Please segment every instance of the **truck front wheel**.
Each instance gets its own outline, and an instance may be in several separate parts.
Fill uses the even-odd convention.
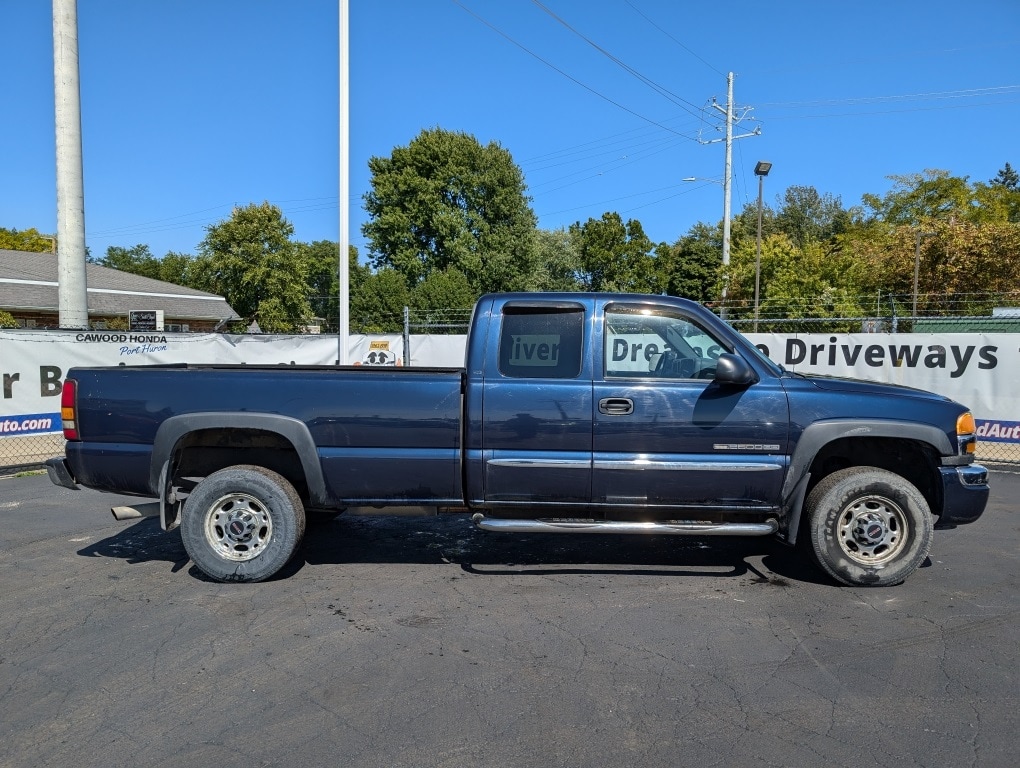
[[[821,568],[839,583],[854,586],[887,586],[901,583],[926,559],[931,546],[934,533],[932,516],[926,500],[916,487],[903,478],[891,472],[873,467],[852,467],[834,473],[820,481],[807,498],[805,506],[809,528],[812,554]]]
[[[301,499],[291,484],[276,472],[255,465],[238,465],[218,471],[200,481],[186,499],[180,528],[185,549],[200,570],[213,579],[223,582],[257,582],[269,578],[282,568],[292,557],[304,534],[305,516]]]

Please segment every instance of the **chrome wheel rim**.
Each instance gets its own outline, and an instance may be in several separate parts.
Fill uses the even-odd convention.
[[[872,566],[886,563],[896,558],[906,548],[908,529],[907,518],[901,507],[888,498],[880,496],[868,496],[856,500],[844,509],[837,522],[837,537],[841,548],[845,555],[858,564]]]
[[[205,534],[208,543],[217,554],[226,559],[239,562],[248,561],[258,556],[268,545],[272,537],[273,528],[269,510],[255,497],[242,493],[232,493],[219,498],[210,508],[206,517]]]

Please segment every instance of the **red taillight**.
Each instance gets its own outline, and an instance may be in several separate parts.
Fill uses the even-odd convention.
[[[63,433],[65,440],[79,440],[77,423],[76,402],[76,381],[72,379],[66,379],[63,384],[61,394],[61,416]]]

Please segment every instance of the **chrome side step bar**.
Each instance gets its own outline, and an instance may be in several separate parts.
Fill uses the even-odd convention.
[[[653,534],[707,536],[764,536],[774,534],[779,530],[778,520],[772,518],[762,523],[718,523],[611,521],[574,519],[512,519],[488,518],[480,512],[472,516],[473,523],[480,529],[493,532],[536,533],[592,533],[615,534]]]

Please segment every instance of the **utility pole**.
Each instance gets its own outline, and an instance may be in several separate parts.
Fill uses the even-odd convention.
[[[725,139],[699,140],[701,144],[711,144],[725,141],[725,163],[723,183],[724,200],[722,262],[724,273],[721,300],[720,316],[725,319],[728,315],[727,300],[729,278],[731,217],[732,142],[737,139],[759,135],[762,129],[758,125],[753,132],[737,135],[733,134],[734,125],[746,118],[753,108],[742,106],[740,115],[736,117],[733,93],[734,72],[728,72],[727,77],[727,101],[725,107],[721,106],[713,99],[712,107],[725,115]]]
[[[724,280],[722,292],[722,304],[721,311],[724,317],[727,310],[727,298],[729,275],[731,236],[731,191],[732,169],[733,115],[733,73],[729,72],[727,76],[727,101],[724,112],[726,121],[725,130],[725,154],[723,186],[724,194],[722,261],[724,272]]]
[[[57,208],[58,283],[59,327],[69,329],[84,329],[88,327],[83,176],[76,0],[52,0],[54,73]]]
[[[338,365],[348,364],[349,328],[349,108],[349,25],[348,0],[339,0],[339,115],[340,119],[339,134],[339,208],[340,224],[338,274],[339,291],[338,312]]]

